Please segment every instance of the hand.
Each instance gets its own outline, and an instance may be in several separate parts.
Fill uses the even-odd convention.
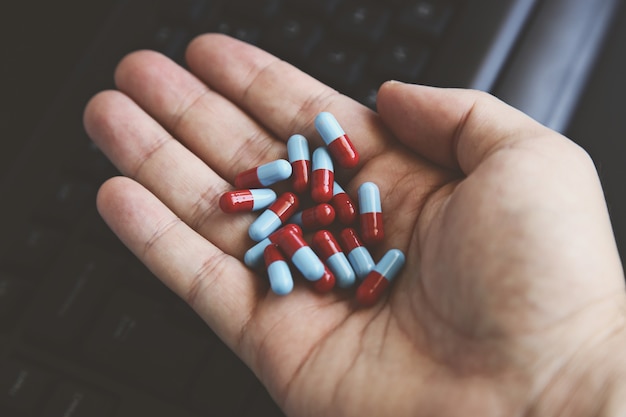
[[[118,91],[104,91],[92,99],[84,113],[87,132],[126,177],[112,178],[101,187],[97,203],[102,216],[119,237],[155,274],[184,299],[253,370],[288,414],[326,416],[404,415],[423,416],[577,415],[615,404],[599,393],[618,391],[609,375],[624,367],[605,357],[624,346],[624,279],[599,181],[588,155],[571,142],[483,92],[447,90],[390,82],[380,88],[377,114],[262,51],[221,35],[205,35],[193,41],[186,52],[190,72],[152,51],[133,52],[120,63],[115,75]],[[251,244],[246,231],[254,215],[228,215],[219,211],[217,200],[241,171],[286,155],[285,140],[298,132],[320,145],[312,120],[322,110],[335,114],[362,156],[357,169],[341,173],[340,181],[352,196],[361,182],[375,181],[381,190],[386,239],[373,253],[376,260],[391,246],[404,250],[408,261],[390,289],[387,296],[372,308],[362,309],[354,305],[352,292],[314,293],[306,282],[300,282],[289,296],[273,295],[268,284],[240,261]]]

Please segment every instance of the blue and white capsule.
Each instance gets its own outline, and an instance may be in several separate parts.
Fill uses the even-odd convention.
[[[358,192],[360,227],[361,236],[366,245],[373,245],[381,242],[384,238],[383,221],[380,192],[378,186],[372,182],[365,182],[359,187]]]
[[[248,231],[250,238],[258,242],[264,239],[283,225],[291,217],[296,213],[299,205],[299,201],[296,195],[290,192],[285,192],[272,203],[250,226]]]
[[[292,167],[292,188],[298,193],[304,193],[309,189],[311,172],[311,159],[308,141],[303,135],[295,134],[288,139],[287,144],[288,159]]]
[[[264,188],[286,179],[290,177],[292,173],[292,166],[287,160],[281,159],[276,160],[245,171],[238,174],[235,179],[235,187],[239,189],[258,188]]]
[[[264,258],[272,291],[278,295],[284,295],[288,294],[292,291],[294,284],[291,272],[285,258],[280,251],[277,245],[271,244],[266,247],[264,251]]]
[[[334,166],[330,155],[325,147],[319,147],[313,152],[312,161],[311,190],[311,196],[316,203],[325,203],[330,201],[333,197],[334,179]]]
[[[364,306],[370,306],[376,303],[381,297],[384,291],[393,280],[399,273],[405,264],[405,255],[400,249],[390,249],[376,265],[359,286],[356,293],[356,298],[359,303]]]
[[[353,168],[359,163],[359,156],[347,135],[334,116],[328,112],[322,112],[317,115],[314,123],[316,128],[338,165],[344,168]]]
[[[357,233],[353,228],[345,228],[340,232],[339,239],[342,247],[345,252],[349,261],[359,280],[362,280],[371,272],[375,265],[375,263],[368,249],[364,245]]]
[[[252,212],[267,208],[270,205],[276,200],[277,195],[272,189],[250,189],[248,190],[238,190],[226,192],[220,197],[219,204],[220,208],[226,213],[247,212]]]

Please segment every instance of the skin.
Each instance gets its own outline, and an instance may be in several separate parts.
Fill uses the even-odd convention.
[[[618,415],[623,412],[624,348],[624,278],[598,176],[590,157],[577,145],[489,95],[478,91],[440,89],[388,81],[379,89],[377,114],[263,51],[224,36],[211,34],[193,40],[186,54],[189,71],[152,51],[136,51],[123,59],[115,72],[116,91],[102,91],[89,102],[83,120],[90,136],[125,176],[110,179],[100,189],[97,202],[100,213],[123,242],[162,280],[191,305],[215,332],[251,367],[286,413],[293,416],[560,416]],[[286,156],[286,139],[295,132],[305,135],[315,147],[322,144],[312,122],[321,110],[335,114],[361,155],[358,168],[338,172],[341,184],[354,198],[358,184],[374,180],[381,190],[386,240],[372,251],[376,260],[389,248],[400,248],[407,256],[406,266],[380,302],[370,308],[359,308],[354,301],[354,289],[317,295],[306,282],[298,281],[291,295],[274,295],[266,282],[240,262],[251,244],[246,229],[256,215],[229,215],[219,211],[218,198],[231,187],[237,172]]]

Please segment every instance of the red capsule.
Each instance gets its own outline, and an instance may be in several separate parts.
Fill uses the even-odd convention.
[[[290,163],[287,160],[279,159],[274,161],[252,168],[238,174],[235,179],[235,187],[240,189],[255,188],[262,188],[267,187],[273,184],[286,179],[290,177],[292,173],[292,168]]]
[[[313,152],[312,163],[311,190],[311,196],[315,202],[320,203],[329,202],[332,198],[333,194],[334,174],[333,164],[330,156],[326,148],[320,147]]]
[[[317,292],[322,293],[326,293],[330,291],[334,288],[336,282],[335,277],[326,265],[324,268],[324,272],[323,277],[313,283],[313,289]]]
[[[219,205],[222,210],[227,213],[244,212],[251,212],[266,208],[276,200],[276,193],[270,189],[251,189],[249,190],[237,190],[224,193],[220,198]]]
[[[250,237],[257,242],[262,240],[281,227],[297,211],[299,203],[297,196],[293,193],[289,192],[285,192],[270,205],[250,226],[248,232]]]
[[[336,160],[338,165],[345,168],[353,168],[359,163],[359,155],[345,132],[331,113],[325,112],[321,112],[316,117],[314,124],[320,135],[326,144],[331,154]]]
[[[401,270],[405,262],[405,255],[398,249],[390,249],[381,259],[358,287],[356,294],[356,298],[358,303],[364,306],[370,306],[376,303],[381,297],[385,290]]]
[[[301,193],[308,192],[311,172],[311,165],[308,142],[304,136],[297,134],[293,134],[287,142],[288,159],[292,167],[292,185],[295,192]]]
[[[320,204],[297,213],[292,217],[290,221],[302,226],[304,228],[310,230],[317,229],[331,225],[335,218],[335,210],[329,203],[322,203]]]
[[[276,242],[280,248],[307,280],[312,281],[317,281],[323,277],[325,267],[323,263],[308,244],[301,234],[293,232],[287,231],[276,236]]]
[[[351,225],[357,219],[357,210],[354,203],[350,197],[336,181],[334,181],[333,192],[333,196],[329,203],[335,208],[336,217],[343,225]]]
[[[383,219],[382,213],[380,193],[378,188],[373,182],[365,182],[359,187],[358,192],[360,218],[361,236],[364,242],[368,245],[373,245],[379,243],[384,239]]]

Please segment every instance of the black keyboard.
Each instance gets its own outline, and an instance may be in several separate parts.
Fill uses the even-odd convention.
[[[235,416],[278,416],[282,415],[258,380],[187,306],[146,270],[118,241],[95,212],[95,194],[100,183],[117,172],[89,140],[82,127],[82,111],[87,100],[97,91],[112,87],[113,67],[126,52],[142,48],[157,49],[183,65],[184,46],[197,34],[209,31],[223,32],[264,48],[373,109],[379,83],[391,79],[447,86],[469,87],[511,1],[492,0],[476,3],[469,0],[227,0],[122,1],[58,99],[0,185],[3,198],[0,250],[0,415],[5,416]]]

